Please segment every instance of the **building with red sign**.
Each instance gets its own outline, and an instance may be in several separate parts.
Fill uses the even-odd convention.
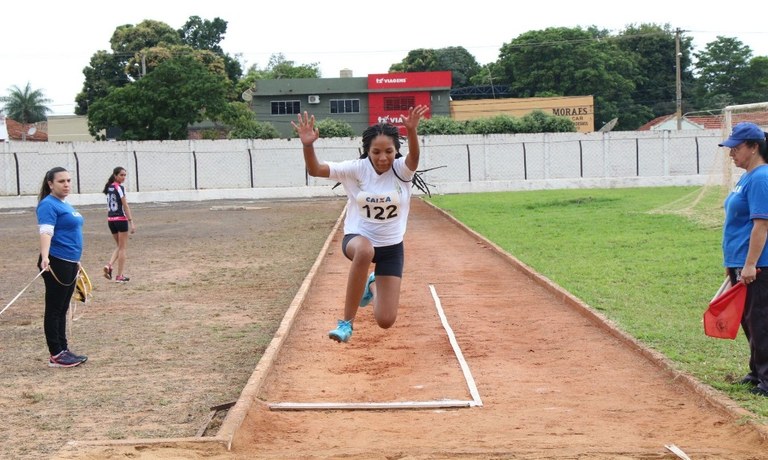
[[[411,107],[421,104],[431,107],[427,117],[438,116],[450,116],[451,71],[371,74],[366,77],[348,77],[334,78],[257,80],[252,87],[243,94],[243,99],[249,103],[258,121],[271,123],[285,138],[293,135],[291,122],[296,120],[298,114],[306,111],[320,120],[329,118],[348,123],[358,135],[368,126],[381,122],[402,125],[401,117]]]

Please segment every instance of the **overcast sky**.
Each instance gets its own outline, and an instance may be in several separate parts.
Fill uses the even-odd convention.
[[[413,0],[407,2],[318,0],[268,1],[189,1],[137,0],[121,2],[86,0],[57,1],[39,0],[35,2],[4,2],[0,8],[2,23],[0,27],[0,94],[5,95],[13,84],[23,89],[27,82],[51,99],[52,114],[73,114],[75,95],[81,91],[84,79],[82,71],[97,50],[110,50],[109,40],[117,26],[125,24],[137,24],[146,19],[161,21],[178,30],[191,15],[210,20],[218,17],[228,22],[227,32],[221,44],[224,51],[233,56],[240,55],[245,68],[255,64],[264,69],[271,54],[282,53],[297,65],[318,63],[323,77],[338,77],[342,69],[349,68],[356,77],[387,72],[391,64],[399,62],[413,49],[463,46],[483,65],[497,60],[501,46],[528,31],[556,27],[596,26],[617,33],[630,24],[651,23],[679,28],[692,39],[698,51],[718,36],[735,37],[751,48],[755,56],[768,56],[768,29],[765,22],[768,3],[750,0],[735,3],[738,7],[692,5],[688,2],[648,0],[642,2],[566,1],[560,0],[522,3],[496,0],[471,0],[453,8],[447,1]]]

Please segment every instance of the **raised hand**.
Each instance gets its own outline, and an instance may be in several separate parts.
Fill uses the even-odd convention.
[[[409,130],[415,130],[417,127],[421,118],[429,111],[428,107],[424,105],[418,105],[418,106],[410,108],[407,116],[403,114],[403,125]]]
[[[308,146],[313,144],[319,137],[319,129],[315,127],[315,119],[314,115],[309,115],[306,111],[298,115],[298,124],[292,121],[291,124],[296,131],[302,144]]]

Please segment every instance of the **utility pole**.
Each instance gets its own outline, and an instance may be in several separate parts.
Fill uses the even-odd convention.
[[[680,43],[681,31],[678,27],[675,33],[675,48],[676,70],[676,115],[677,129],[679,132],[682,128],[682,100],[681,77],[681,58],[682,56]]]
[[[493,99],[495,99],[495,92],[493,82],[491,68],[489,63],[487,66],[487,67],[489,75],[489,79],[491,87]]]

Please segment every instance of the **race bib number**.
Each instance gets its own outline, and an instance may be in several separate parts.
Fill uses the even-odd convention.
[[[374,194],[366,192],[360,192],[357,196],[357,202],[361,218],[370,222],[381,223],[398,218],[400,214],[400,195],[395,191],[383,194]]]
[[[118,211],[119,206],[117,200],[117,195],[115,194],[111,193],[107,194],[107,200],[108,210],[114,212]]]

